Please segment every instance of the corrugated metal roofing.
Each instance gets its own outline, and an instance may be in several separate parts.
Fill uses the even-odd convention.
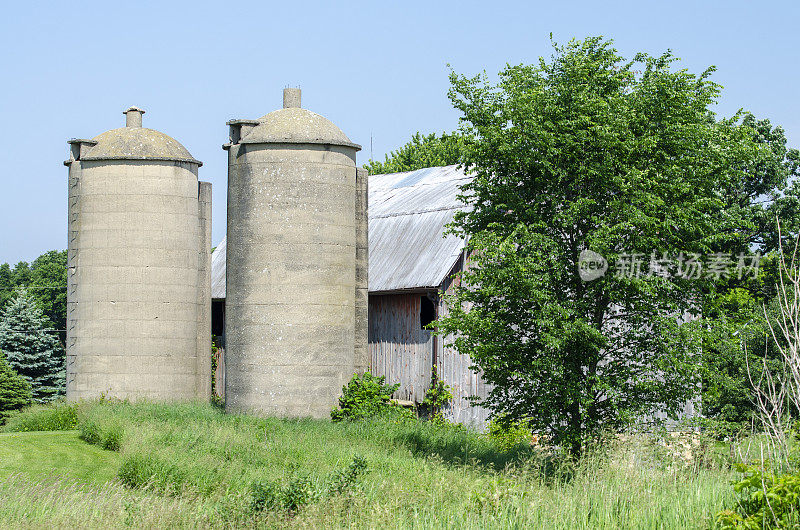
[[[226,296],[226,237],[224,237],[212,254],[211,267],[211,287],[212,299],[224,299]]]
[[[456,211],[464,206],[458,199],[460,188],[471,178],[455,165],[422,169],[409,172],[369,176],[369,291],[374,292],[438,287],[452,268],[464,248],[464,240],[453,235],[443,236],[446,226],[451,222]]]
[[[443,236],[446,225],[451,222],[456,211],[465,206],[459,201],[460,187],[472,178],[455,166],[445,166],[400,173],[369,176],[369,292],[378,292],[439,287],[458,259],[464,247],[464,240],[453,235]],[[224,238],[212,255],[212,299],[225,298],[225,265],[226,243]]]

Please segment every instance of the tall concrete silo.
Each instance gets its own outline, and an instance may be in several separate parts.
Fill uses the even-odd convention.
[[[211,390],[210,317],[211,184],[197,181],[200,164],[178,141],[158,131],[142,127],[143,110],[132,107],[126,111],[126,127],[110,130],[90,140],[71,140],[69,166],[67,340],[67,399],[75,400],[100,396],[164,400],[209,399]]]
[[[224,146],[229,155],[227,253],[226,328],[226,410],[290,416],[328,417],[342,389],[356,369],[363,369],[366,352],[366,324],[356,332],[356,314],[366,314],[366,212],[356,213],[357,208],[366,208],[366,174],[356,172],[356,152],[360,149],[339,128],[322,116],[300,107],[300,89],[285,89],[283,108],[255,120],[230,121],[230,142]],[[359,246],[360,274],[357,280],[357,250]],[[355,304],[358,293],[365,304]]]

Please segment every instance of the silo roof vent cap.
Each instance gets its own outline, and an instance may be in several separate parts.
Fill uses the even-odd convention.
[[[126,126],[105,132],[93,138],[90,146],[87,140],[83,142],[89,147],[80,151],[80,160],[84,161],[95,160],[145,160],[187,162],[201,166],[201,162],[193,158],[186,148],[175,139],[159,131],[142,127],[142,115],[145,111],[136,107],[130,107],[124,113],[126,117]]]
[[[284,88],[283,93],[283,108],[301,108],[301,88]]]
[[[352,142],[340,128],[326,118],[320,115],[300,107],[301,93],[300,88],[284,88],[283,93],[283,108],[272,112],[258,119],[255,126],[251,126],[251,121],[236,120],[232,123],[246,123],[248,131],[241,130],[241,138],[235,134],[231,141],[242,144],[270,144],[277,143],[314,144],[342,146],[360,150],[361,146]]]
[[[126,127],[142,127],[142,117],[145,112],[144,110],[134,106],[130,106],[127,110],[123,112],[126,116]]]

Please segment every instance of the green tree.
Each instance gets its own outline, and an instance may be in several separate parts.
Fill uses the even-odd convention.
[[[31,386],[26,379],[20,376],[12,370],[0,351],[0,425],[4,424],[9,414],[13,411],[18,410],[31,403],[32,397]]]
[[[16,287],[11,267],[7,262],[0,265],[0,309],[2,309],[13,296]]]
[[[729,427],[739,429],[748,427],[754,408],[752,402],[752,385],[747,372],[748,366],[757,380],[765,354],[769,362],[776,362],[778,352],[774,347],[762,308],[767,305],[774,320],[777,272],[775,254],[778,244],[778,233],[776,219],[780,219],[786,249],[791,247],[800,226],[800,189],[797,184],[799,152],[788,147],[783,128],[773,126],[768,120],[759,120],[749,112],[739,112],[734,118],[722,120],[716,125],[723,136],[729,162],[728,169],[734,176],[724,194],[725,208],[734,217],[742,217],[741,230],[742,238],[737,246],[716,245],[719,251],[750,254],[758,252],[764,255],[758,277],[727,278],[710,286],[704,297],[703,310],[707,332],[703,340],[703,363],[702,408],[704,416],[722,421]]]
[[[386,156],[384,162],[370,160],[363,166],[372,174],[381,174],[410,171],[430,167],[451,165],[459,163],[465,146],[465,138],[457,133],[442,133],[440,137],[435,134],[422,135],[418,131],[407,144]]]
[[[42,403],[53,400],[65,392],[65,355],[63,347],[55,334],[46,330],[49,326],[42,312],[26,290],[20,289],[12,300],[0,314],[0,348],[4,353],[11,368],[31,383],[34,401]]]
[[[674,418],[696,390],[701,363],[699,322],[681,323],[699,312],[710,281],[672,269],[663,275],[650,265],[650,257],[703,255],[746,246],[750,220],[743,209],[730,209],[725,191],[736,189],[742,176],[735,162],[749,152],[752,158],[770,147],[717,122],[711,110],[721,88],[710,79],[713,67],[698,75],[672,68],[676,60],[669,52],[657,57],[639,54],[629,62],[601,37],[554,46],[554,56],[535,65],[510,66],[500,72],[498,85],[491,85],[485,76],[467,77],[451,74],[450,100],[462,114],[462,132],[468,139],[462,162],[476,177],[463,191],[472,208],[457,215],[454,230],[468,239],[473,262],[450,301],[451,313],[439,322],[440,333],[453,335],[455,349],[470,356],[493,388],[484,402],[503,421],[522,420],[578,455],[587,441],[606,429],[621,429],[635,419],[659,412]],[[593,281],[583,281],[580,268],[582,251],[593,251],[607,258],[611,271]]]
[[[30,268],[31,272],[29,282],[26,287],[29,293],[35,300],[44,313],[52,327],[62,331],[66,328],[67,290],[67,250],[63,251],[50,251],[43,254],[33,261]]]
[[[65,330],[66,324],[67,250],[59,251],[52,250],[44,253],[30,264],[26,262],[20,262],[12,269],[8,263],[0,264],[0,310],[13,298],[17,289],[22,287],[26,288],[47,317],[50,327],[59,330]]]

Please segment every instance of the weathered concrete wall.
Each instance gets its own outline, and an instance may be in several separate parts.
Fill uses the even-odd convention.
[[[212,185],[208,182],[199,182],[198,190],[199,228],[198,259],[199,258],[197,292],[198,299],[197,316],[198,327],[197,340],[197,396],[210,399],[212,391],[211,384],[211,373],[212,369],[211,354],[211,255],[212,241],[211,237],[212,197]]]
[[[226,328],[226,409],[230,411],[250,411],[278,415],[328,417],[344,385],[354,371],[356,267],[356,185],[355,148],[341,146],[273,143],[269,144],[234,144],[229,147]]]
[[[199,367],[203,364],[198,358],[198,279],[201,273],[198,255],[201,227],[199,217],[197,163],[157,160],[72,160],[70,164],[69,203],[68,377],[67,397],[71,400],[97,397],[102,394],[120,398],[187,399],[207,396],[206,390],[198,388]]]
[[[368,173],[364,168],[357,168],[356,179],[356,281],[355,304],[355,328],[354,367],[356,372],[363,373],[369,369],[370,357],[368,346],[368,316],[369,310],[368,297],[368,272],[369,266],[368,255]]]

